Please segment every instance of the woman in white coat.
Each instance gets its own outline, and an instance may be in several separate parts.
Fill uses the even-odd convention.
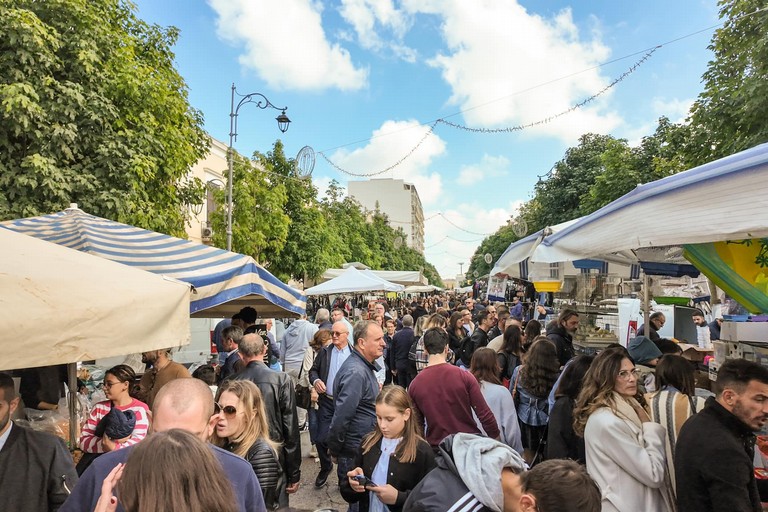
[[[586,376],[574,410],[574,431],[584,437],[587,471],[601,488],[603,512],[671,512],[675,510],[671,484],[667,471],[665,447],[665,431],[662,426],[652,422],[646,410],[636,399],[637,389],[637,371],[623,348],[612,348],[601,352],[595,359]]]

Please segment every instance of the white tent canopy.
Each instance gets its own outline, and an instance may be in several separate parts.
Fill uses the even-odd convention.
[[[371,291],[387,291],[398,292],[403,290],[404,286],[386,281],[372,274],[368,274],[353,267],[350,267],[345,270],[337,277],[313,287],[304,290],[305,295],[325,295],[343,293],[351,293]]]
[[[432,285],[425,285],[421,286],[416,285],[412,286],[407,286],[402,292],[407,294],[412,293],[429,293],[442,290],[442,288]]]
[[[405,286],[414,285],[426,285],[427,281],[420,271],[395,271],[373,270],[368,270],[375,275],[391,283],[401,284]],[[350,267],[342,269],[327,269],[322,275],[319,281],[326,281],[337,277],[343,274]]]
[[[624,251],[731,240],[763,238],[768,236],[768,145],[763,144],[736,154],[660,180],[639,186],[634,190],[606,206],[551,235],[545,237],[536,249],[535,261],[548,262],[565,261]]]
[[[0,347],[2,351],[0,370],[6,370],[77,362],[184,345],[190,341],[189,316],[190,290],[187,284],[5,229],[0,228]]]

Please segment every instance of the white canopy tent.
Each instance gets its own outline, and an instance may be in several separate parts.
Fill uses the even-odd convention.
[[[768,142],[730,156],[660,180],[642,185],[599,210],[544,238],[535,250],[535,261],[548,262],[568,261],[603,254],[614,254],[625,251],[731,240],[751,239],[768,237]]]
[[[389,282],[406,286],[413,285],[426,285],[427,281],[420,271],[395,271],[371,270],[361,264],[358,270],[367,270],[379,278]],[[349,267],[338,269],[328,269],[322,275],[319,281],[328,281],[341,275],[349,268],[356,268],[351,265]]]
[[[0,370],[16,369],[77,362],[184,345],[190,341],[189,316],[190,286],[184,283],[8,230],[0,228],[0,347],[2,351]],[[27,340],[21,340],[22,333],[33,333]]]
[[[403,293],[409,294],[416,293],[429,293],[442,290],[442,288],[432,285],[427,285],[419,286],[415,285],[413,286],[409,286],[404,289]]]
[[[304,295],[326,295],[344,293],[351,293],[373,291],[385,291],[398,292],[403,291],[405,287],[402,285],[389,282],[383,279],[378,278],[376,275],[357,270],[355,267],[349,267],[338,276],[330,280],[310,288],[304,290]]]

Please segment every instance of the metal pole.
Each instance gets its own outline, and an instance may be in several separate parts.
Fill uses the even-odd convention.
[[[71,452],[77,447],[78,435],[77,429],[79,425],[78,420],[78,404],[77,367],[77,363],[71,363],[67,365],[68,389],[68,394],[69,422],[69,446]]]
[[[643,271],[643,302],[644,326],[644,336],[648,337],[650,333],[650,326],[649,322],[650,312],[649,310],[650,306],[650,277]]]
[[[233,82],[231,90],[230,128],[228,153],[228,178],[227,187],[228,191],[227,202],[227,216],[226,245],[227,251],[232,251],[232,226],[233,196],[233,147],[235,134],[235,119],[236,115],[234,102],[235,90],[235,85]]]

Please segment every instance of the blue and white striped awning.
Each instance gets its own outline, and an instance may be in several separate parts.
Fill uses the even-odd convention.
[[[212,317],[229,316],[247,305],[254,307],[262,317],[281,317],[305,314],[306,303],[305,294],[280,281],[250,257],[198,243],[161,234],[87,214],[76,208],[70,208],[61,213],[3,222],[0,226],[28,235],[188,283],[194,287],[190,305],[190,315],[197,317]]]

